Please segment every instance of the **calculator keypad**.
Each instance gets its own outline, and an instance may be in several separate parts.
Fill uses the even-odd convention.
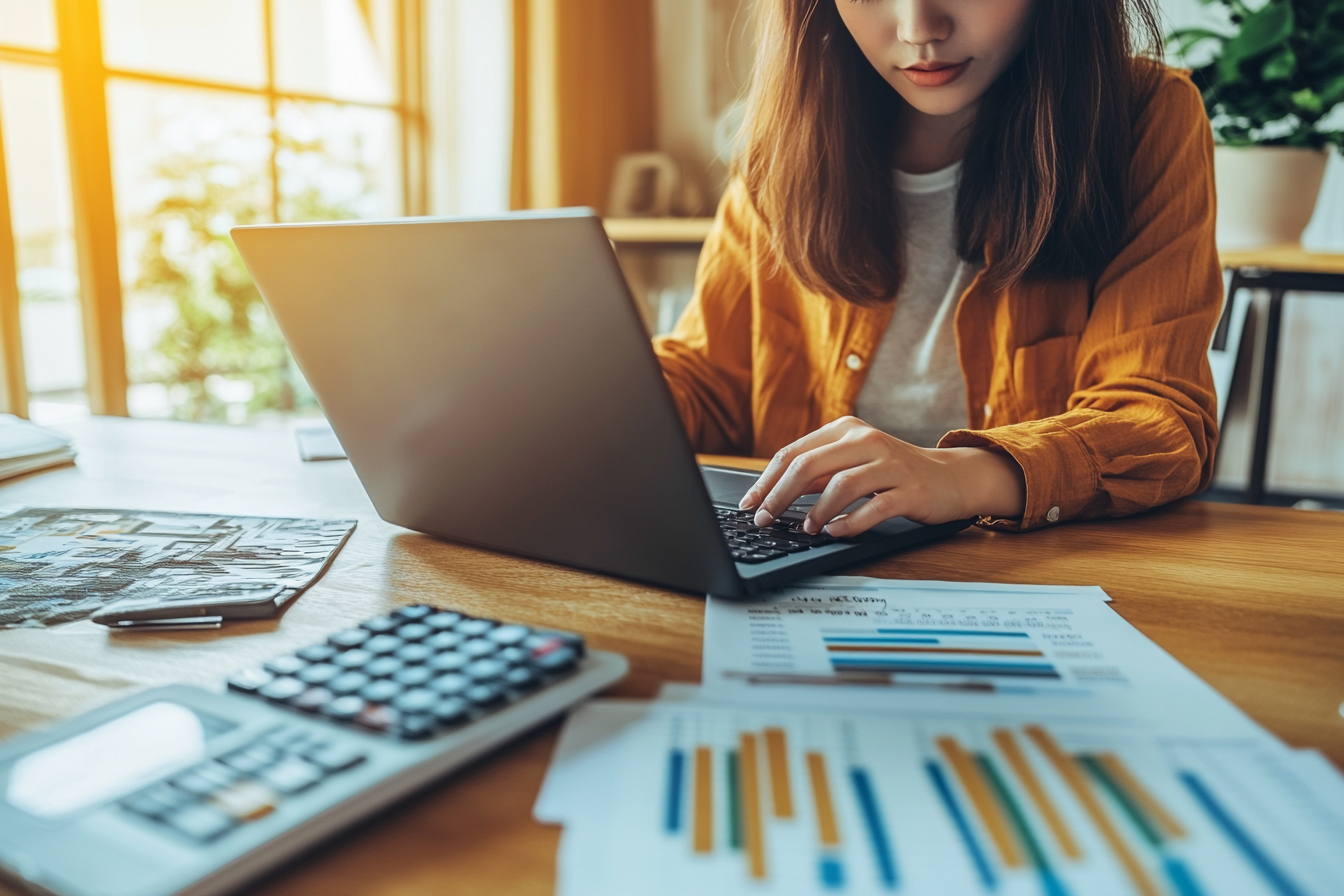
[[[132,814],[159,823],[196,842],[211,842],[237,826],[269,815],[287,797],[305,792],[333,776],[361,764],[366,758],[366,754],[290,727],[280,727],[220,757],[203,762],[121,800],[121,806]]]
[[[261,667],[241,671],[229,679],[230,690],[371,731],[411,739],[428,737],[470,722],[573,673],[584,652],[583,638],[569,633],[537,631],[526,626],[473,617],[425,605],[407,606],[331,635],[325,641],[268,661]]]

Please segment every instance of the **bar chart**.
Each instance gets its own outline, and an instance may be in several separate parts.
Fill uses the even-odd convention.
[[[951,893],[1136,896],[1293,896],[1337,892],[1328,882],[1344,879],[1343,857],[1332,857],[1344,827],[1311,807],[1311,793],[1287,793],[1289,776],[1264,744],[1168,741],[1102,726],[826,715],[699,707],[665,709],[639,731],[615,789],[621,809],[611,821],[612,838],[627,840],[629,861],[614,878],[626,892]]]

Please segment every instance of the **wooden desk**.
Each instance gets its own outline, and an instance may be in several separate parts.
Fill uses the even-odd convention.
[[[0,630],[0,734],[9,735],[112,700],[138,688],[178,681],[210,685],[235,669],[308,643],[335,629],[403,603],[426,601],[585,633],[594,646],[628,654],[633,671],[612,694],[651,698],[663,681],[698,681],[703,617],[702,599],[438,541],[379,521],[346,461],[301,464],[289,432],[101,418],[70,426],[80,452],[78,466],[24,477],[0,487],[0,503],[123,507],[358,518],[360,525],[328,573],[280,619],[233,625],[221,631],[117,635],[85,621],[47,630]],[[887,577],[1101,585],[1113,596],[1116,610],[1290,744],[1319,748],[1344,768],[1344,582],[1344,515],[1188,501],[1161,511],[1121,521],[1067,525],[1023,536],[974,530],[854,571]],[[536,825],[529,814],[559,726],[552,724],[322,847],[252,888],[251,894],[550,894],[559,829]]]

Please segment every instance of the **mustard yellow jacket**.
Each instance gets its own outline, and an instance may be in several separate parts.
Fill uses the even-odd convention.
[[[1208,486],[1217,436],[1216,404],[1207,351],[1221,306],[1222,282],[1214,238],[1215,208],[1211,134],[1199,93],[1184,72],[1167,70],[1137,124],[1131,179],[1133,217],[1128,241],[1095,281],[1070,280],[1024,283],[995,291],[977,277],[958,301],[955,325],[960,365],[967,384],[969,428],[948,433],[938,446],[1000,446],[1020,464],[1026,481],[1026,507],[1021,521],[984,520],[1006,528],[1030,528],[1065,520],[1128,514],[1163,504]],[[671,334],[655,339],[655,349],[691,440],[699,451],[765,457],[831,420],[850,414],[892,313],[893,303],[864,306],[810,292],[770,256],[764,228],[740,183],[727,190],[699,260],[694,297]]]

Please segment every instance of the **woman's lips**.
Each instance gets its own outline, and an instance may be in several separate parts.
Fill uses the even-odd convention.
[[[917,67],[901,68],[902,73],[915,85],[921,87],[937,87],[946,85],[957,79],[968,68],[970,59],[954,64],[945,64],[935,63],[930,67]]]

